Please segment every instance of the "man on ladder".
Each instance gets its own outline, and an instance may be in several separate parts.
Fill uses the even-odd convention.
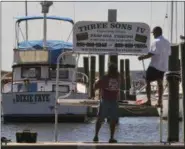
[[[146,59],[151,58],[151,61],[148,68],[146,72],[146,85],[147,83],[146,90],[148,101],[145,103],[143,104],[150,105],[151,105],[151,88],[150,83],[154,81],[157,81],[158,87],[158,101],[156,106],[159,107],[163,106],[162,105],[163,86],[163,80],[164,74],[167,70],[168,72],[168,65],[169,55],[171,55],[171,49],[170,42],[166,39],[163,37],[161,28],[157,26],[157,27],[154,28],[152,32],[155,39],[151,46],[150,50],[149,50],[148,54],[144,55],[138,57],[139,60],[143,60]]]

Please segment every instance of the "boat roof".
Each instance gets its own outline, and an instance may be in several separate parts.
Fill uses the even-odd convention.
[[[19,16],[14,18],[17,19],[16,23],[19,23],[23,21],[33,20],[40,19],[44,19],[44,16]],[[67,17],[53,16],[46,16],[46,19],[58,20],[62,21],[66,21],[71,23],[74,24],[73,20],[72,19]]]

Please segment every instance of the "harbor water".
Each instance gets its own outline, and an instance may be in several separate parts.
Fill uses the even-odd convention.
[[[120,142],[159,142],[160,140],[160,121],[159,117],[126,117],[120,119],[119,124],[117,127],[115,134],[115,138]],[[37,140],[40,142],[47,141],[54,141],[54,124],[52,123],[10,123],[6,124],[2,124],[1,131],[1,136],[4,136],[12,140],[12,141],[16,141],[15,135],[17,131],[22,131],[25,129],[29,129],[34,132],[38,132],[38,136]],[[95,119],[85,123],[59,123],[58,128],[59,135],[58,138],[59,141],[64,141],[83,142],[88,141],[86,142],[91,142],[94,136]],[[106,123],[104,123],[100,131],[99,137],[100,141],[108,141],[109,139],[109,125]],[[167,140],[168,133],[167,132],[168,128],[168,124],[166,120],[162,122],[163,126],[163,141]],[[182,129],[182,123],[181,121],[179,125],[180,127],[179,134],[180,142],[184,141],[183,140]]]

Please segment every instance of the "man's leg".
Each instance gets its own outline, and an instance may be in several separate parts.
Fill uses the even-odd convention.
[[[98,117],[96,122],[95,129],[95,135],[93,140],[94,142],[98,142],[99,141],[98,136],[102,123],[102,122],[101,118]]]
[[[116,101],[111,103],[110,101],[110,112],[109,110],[110,116],[110,138],[109,142],[111,143],[115,143],[118,141],[114,139],[115,130],[117,122],[117,120],[119,117],[119,107],[117,102]]]
[[[150,85],[151,82],[156,80],[156,69],[152,67],[150,67],[147,69],[146,76],[146,89],[147,99],[148,99],[146,103],[144,104],[151,105],[151,83]]]
[[[162,102],[163,88],[163,80],[162,79],[158,79],[157,81],[158,85],[158,106],[162,106]]]
[[[146,83],[147,83],[146,88],[147,99],[148,99],[146,103],[147,105],[151,105],[151,88],[150,81],[147,80]]]
[[[110,123],[110,140],[114,140],[115,129],[116,125],[116,120],[111,120]]]
[[[98,142],[99,140],[98,135],[101,128],[102,123],[105,118],[106,110],[106,106],[104,102],[102,101],[101,101],[99,109],[98,114],[97,120],[95,126],[95,135],[93,140],[94,142]]]

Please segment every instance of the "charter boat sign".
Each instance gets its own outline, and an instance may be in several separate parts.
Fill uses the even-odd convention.
[[[150,46],[150,28],[148,24],[137,22],[115,22],[85,21],[79,21],[74,25],[73,32],[73,46],[75,51],[79,53],[100,54],[124,54],[138,55],[149,52],[148,51]]]

